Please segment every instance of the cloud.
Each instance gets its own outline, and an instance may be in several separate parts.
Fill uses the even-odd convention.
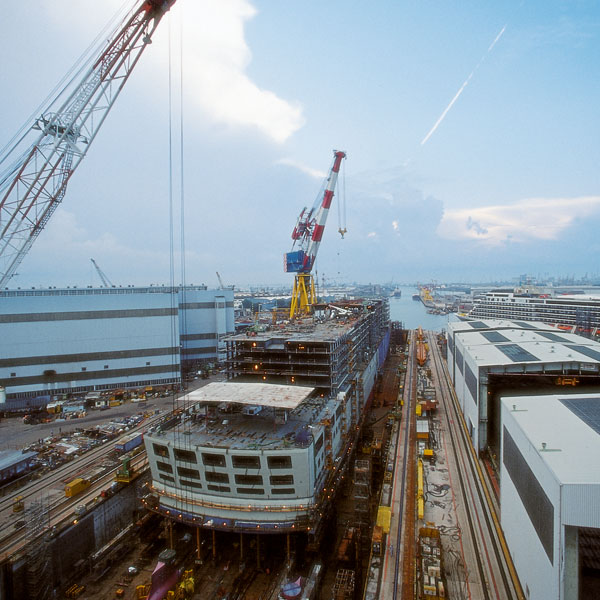
[[[168,62],[170,36],[173,61],[173,86],[178,86],[181,30],[183,34],[183,83],[188,115],[198,109],[213,123],[232,128],[253,128],[277,143],[282,143],[303,126],[305,121],[300,103],[283,99],[276,92],[260,87],[246,72],[253,56],[245,38],[245,24],[258,13],[249,0],[205,0],[192,2],[177,2],[163,19],[153,37],[153,45],[145,51],[137,71],[146,70],[146,80],[142,85],[152,88],[152,94],[156,93],[157,82],[164,81]],[[44,5],[48,19],[70,36],[74,30],[87,44],[106,20],[108,14],[116,13],[123,0],[107,0],[101,3],[77,3],[63,0],[59,3],[46,1]]]
[[[446,209],[442,220],[438,227],[438,235],[449,240],[477,240],[491,246],[495,246],[509,242],[514,243],[555,240],[578,220],[600,213],[600,196],[585,196],[573,198],[539,198],[527,199],[512,205],[457,209]]]
[[[192,2],[174,8],[183,12],[185,26],[190,25],[184,32],[184,73],[188,73],[185,84],[193,93],[193,100],[210,117],[218,123],[234,127],[238,126],[255,128],[276,142],[282,143],[304,125],[302,106],[297,102],[290,102],[279,97],[275,92],[261,88],[245,73],[252,56],[245,39],[244,26],[247,21],[255,16],[257,11],[248,0],[206,0],[202,2]]]
[[[282,158],[278,160],[277,159],[276,164],[279,164],[292,167],[312,177],[320,180],[326,178],[326,173],[320,170],[310,167],[291,158]]]
[[[53,216],[51,221],[24,261],[22,275],[16,280],[15,284],[25,281],[38,282],[55,285],[68,284],[75,282],[83,283],[91,277],[89,283],[100,286],[100,280],[91,267],[90,258],[95,258],[101,268],[115,285],[131,283],[146,284],[149,280],[146,275],[153,272],[161,281],[168,281],[169,267],[168,256],[158,249],[151,250],[128,243],[109,232],[100,232],[96,235],[80,224],[75,214],[61,208]],[[127,268],[124,270],[130,273],[129,279],[123,280],[123,265],[136,265],[136,270],[142,274],[139,278]]]

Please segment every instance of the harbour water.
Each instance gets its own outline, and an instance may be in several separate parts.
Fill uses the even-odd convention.
[[[418,301],[412,299],[413,294],[418,293],[418,288],[409,286],[401,286],[401,297],[392,297],[389,299],[390,311],[390,317],[392,321],[401,321],[406,329],[415,329],[420,326],[425,330],[429,330],[439,332],[446,329],[449,318],[454,319],[453,315],[440,315],[428,314],[426,308],[420,300]]]

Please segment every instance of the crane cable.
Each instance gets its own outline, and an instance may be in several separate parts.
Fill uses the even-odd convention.
[[[171,318],[170,322],[171,328],[171,348],[175,349],[177,342],[177,335],[178,319],[177,315],[178,301],[178,294],[175,285],[174,250],[174,200],[173,177],[174,170],[173,157],[173,118],[172,61],[172,35],[171,16],[169,13],[168,18],[168,202],[169,224],[169,280],[170,298]],[[177,364],[176,355],[173,349],[172,355],[172,376],[174,375]],[[172,404],[173,402],[173,412],[176,408],[177,390],[173,384]]]
[[[342,183],[340,196],[337,203],[338,209],[338,231],[343,239],[346,232],[347,232],[346,225],[346,190],[345,167],[345,161],[342,161],[341,169],[342,173]]]
[[[184,159],[184,104],[183,93],[184,85],[183,52],[183,21],[182,10],[180,7],[179,12],[179,37],[180,87],[179,91],[180,99],[180,118],[179,122],[180,154],[180,261],[182,292],[182,303],[186,305],[186,288],[187,284],[186,275],[186,256],[185,233],[185,212]],[[182,331],[187,331],[187,312],[184,310],[180,316],[183,320],[182,325]]]
[[[176,286],[175,277],[175,226],[174,129],[173,74],[174,69],[172,16],[169,12],[168,21],[169,50],[168,54],[169,72],[168,78],[169,144],[169,252],[171,303],[172,312],[171,319],[171,341],[173,374],[177,365],[176,352],[179,351],[179,375],[182,389],[184,384],[181,363],[184,348],[179,334],[186,331],[186,308],[180,309],[186,302],[185,247],[185,231],[184,227],[185,211],[184,181],[183,98],[183,18],[180,10],[179,17],[179,86],[178,92],[180,97],[178,129],[175,133],[179,138],[179,162],[180,253],[181,283]],[[181,412],[180,421],[174,426],[175,442],[178,447],[191,450],[189,433],[191,425],[190,418],[186,413],[189,406],[189,396],[186,392],[182,397],[177,394],[183,390],[176,390],[172,396],[173,411]],[[189,503],[191,491],[184,486],[179,486],[175,504],[181,511]]]

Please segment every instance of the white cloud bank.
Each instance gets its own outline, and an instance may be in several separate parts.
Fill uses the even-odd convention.
[[[600,196],[584,196],[573,198],[540,198],[526,199],[513,205],[484,207],[463,209],[447,209],[438,228],[438,235],[451,240],[478,240],[488,245],[498,245],[508,242],[525,242],[557,239],[562,232],[578,220],[600,213]]]
[[[282,99],[275,92],[262,88],[245,73],[253,57],[245,37],[245,24],[258,13],[250,0],[192,0],[177,2],[160,24],[153,38],[153,46],[145,51],[142,63],[154,63],[164,73],[167,67],[168,45],[170,32],[173,61],[173,78],[178,77],[179,66],[180,33],[183,29],[183,69],[184,91],[194,108],[198,108],[214,123],[231,127],[251,127],[277,143],[282,143],[303,126],[305,121],[300,103]],[[74,30],[87,44],[106,21],[108,15],[113,16],[123,4],[123,0],[107,0],[99,4],[77,3],[72,0],[44,0],[47,19],[70,36]],[[157,78],[146,83],[153,87],[163,77],[156,72]]]
[[[182,11],[185,20],[184,41],[184,69],[185,85],[193,90],[194,99],[207,115],[219,123],[234,126],[248,126],[256,128],[276,142],[282,143],[305,123],[300,103],[286,101],[271,91],[260,88],[245,72],[251,60],[251,53],[245,39],[244,26],[247,21],[255,16],[257,11],[248,0],[206,0],[202,2],[192,2],[175,8]]]

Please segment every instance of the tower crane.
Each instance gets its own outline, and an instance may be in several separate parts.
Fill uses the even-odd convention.
[[[114,286],[93,258],[89,258],[95,268],[96,271],[102,282],[105,287],[114,287]]]
[[[308,212],[306,207],[301,211],[291,236],[293,240],[292,251],[285,254],[284,267],[285,272],[294,272],[295,276],[290,309],[290,318],[292,319],[303,314],[309,314],[316,301],[314,280],[311,272],[314,265],[322,238],[328,214],[331,204],[342,160],[346,157],[345,152],[334,150],[333,163],[328,176],[325,181],[324,192],[319,205],[319,196],[316,203]]]
[[[0,288],[5,286],[64,197],[69,180],[86,153],[145,48],[151,43],[151,39],[163,15],[172,7],[176,0],[141,0],[129,14],[102,48],[81,80],[72,90],[70,84],[46,107],[22,137],[9,147],[0,159],[0,268]]]

